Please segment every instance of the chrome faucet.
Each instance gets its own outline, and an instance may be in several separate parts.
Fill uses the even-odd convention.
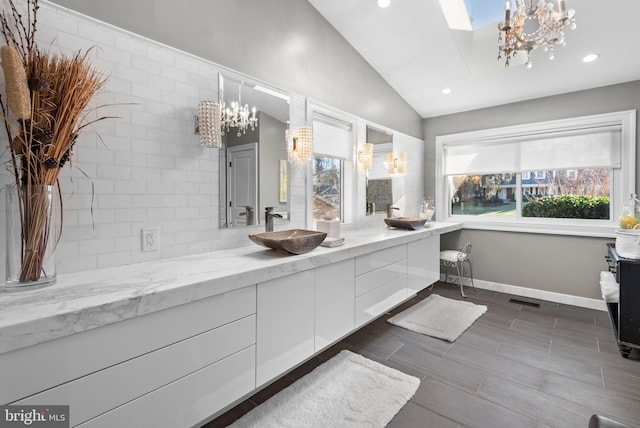
[[[392,218],[393,214],[393,210],[399,210],[399,208],[397,207],[395,207],[391,204],[387,204],[387,218]]]
[[[274,230],[273,219],[274,217],[281,218],[282,218],[282,215],[275,213],[271,212],[273,211],[273,207],[266,207],[265,210],[265,222],[266,232],[271,232]]]
[[[249,206],[245,206],[245,211],[238,214],[240,216],[245,216],[246,224],[247,225],[253,225],[254,223],[254,212],[253,207]]]

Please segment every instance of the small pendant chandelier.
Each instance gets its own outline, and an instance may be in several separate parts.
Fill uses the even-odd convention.
[[[238,87],[238,101],[233,101],[230,106],[226,106],[226,103],[223,99],[221,109],[221,124],[223,133],[230,131],[230,128],[238,128],[237,135],[239,138],[241,135],[246,133],[247,127],[254,131],[259,119],[256,116],[256,110],[255,106],[250,110],[247,104],[242,105],[242,94],[241,94],[243,83],[242,81]]]
[[[575,11],[571,9],[567,10],[565,6],[565,0],[558,0],[558,11],[554,10],[553,4],[540,0],[534,5],[532,0],[516,0],[516,10],[511,14],[511,0],[506,0],[505,7],[505,21],[498,24],[499,33],[498,44],[498,61],[505,57],[505,67],[509,67],[511,59],[517,55],[518,51],[526,51],[527,56],[526,67],[530,69],[532,65],[530,54],[532,50],[542,47],[548,54],[550,60],[554,59],[554,47],[558,45],[565,46],[565,26],[575,30]]]

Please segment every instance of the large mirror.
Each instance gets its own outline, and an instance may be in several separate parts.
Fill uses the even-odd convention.
[[[220,153],[220,227],[240,227],[264,224],[264,212],[266,207],[273,207],[273,213],[287,220],[290,212],[289,195],[288,162],[285,131],[289,121],[289,97],[286,93],[259,85],[244,82],[230,76],[219,74],[219,95],[221,104],[230,109],[240,100],[241,105],[248,105],[251,117],[255,116],[257,122],[253,128],[249,126],[243,130],[236,127],[225,128],[223,138],[223,147]]]
[[[386,169],[386,154],[393,151],[393,135],[382,130],[367,126],[366,133],[366,138],[367,142],[373,145],[373,157],[372,168],[366,172],[366,214],[371,215],[377,213],[386,213],[387,206],[394,203],[393,186],[393,181]]]

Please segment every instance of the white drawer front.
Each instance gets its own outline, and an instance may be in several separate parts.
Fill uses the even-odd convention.
[[[255,314],[245,318],[150,353],[67,383],[33,396],[14,404],[70,404],[71,425],[76,425],[182,378],[243,349],[254,346],[256,337]],[[217,383],[211,383],[212,388],[218,388]]]
[[[394,281],[399,278],[407,275],[407,260],[405,259],[398,262],[385,266],[381,268],[356,277],[356,296],[362,295],[390,282]]]
[[[126,428],[155,427],[190,427],[198,424],[216,412],[252,391],[255,386],[255,346],[252,346],[189,375],[87,422],[79,426],[83,428],[111,428],[115,427]],[[125,389],[127,385],[120,385],[120,388]],[[93,399],[99,399],[98,395]]]
[[[356,328],[377,317],[381,314],[405,300],[408,296],[407,289],[407,277],[405,276],[392,282],[373,290],[368,293],[356,298]]]
[[[354,302],[354,258],[321,267],[316,269],[315,306],[315,353],[319,351],[342,337],[353,330],[355,325]]]
[[[9,403],[56,386],[71,379],[75,379],[153,351],[255,313],[256,309],[256,287],[252,286],[241,289],[109,325],[0,355],[0,403]]]
[[[436,235],[423,239],[408,244],[408,259],[409,293],[414,294],[420,291],[438,281],[440,277],[440,264],[439,260],[440,244],[440,236]]]
[[[407,258],[407,245],[400,245],[360,256],[356,257],[356,276],[372,271]]]
[[[315,305],[314,301],[315,283],[315,270],[308,270],[258,284],[257,295],[257,365],[256,386],[260,386],[290,369],[312,355],[314,351]]]

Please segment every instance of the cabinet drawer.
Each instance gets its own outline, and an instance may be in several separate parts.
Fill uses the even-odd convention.
[[[225,293],[101,327],[0,355],[0,403],[10,403],[58,385],[145,354],[250,315],[256,313],[256,286],[252,286]]]
[[[255,385],[255,345],[239,352],[124,405],[86,422],[79,426],[84,428],[143,427],[186,427],[195,426],[210,416],[252,391]],[[122,390],[126,385],[119,385]],[[93,399],[100,399],[96,395]]]
[[[253,347],[256,337],[255,314],[245,318],[150,353],[67,383],[30,397],[15,404],[37,404],[46,403],[71,405],[71,426],[76,425],[153,391],[248,347]],[[211,384],[212,388],[217,388],[216,382]]]
[[[395,263],[390,264],[356,277],[356,296],[360,296],[390,282],[394,281],[403,276],[407,276],[407,260],[405,259]]]
[[[355,272],[356,276],[361,275],[407,258],[407,245],[401,245],[389,248],[388,248],[371,253],[356,257],[356,261]]]
[[[404,276],[392,282],[377,288],[361,296],[356,298],[356,328],[377,317],[381,314],[405,300],[408,296],[407,287],[407,276]]]

